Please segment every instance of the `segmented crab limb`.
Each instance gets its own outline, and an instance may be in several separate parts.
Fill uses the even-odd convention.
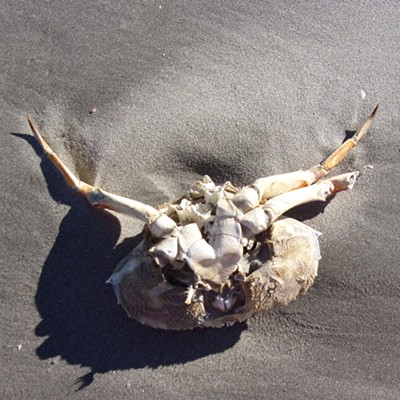
[[[269,199],[273,198],[287,192],[297,189],[309,186],[321,177],[315,168],[305,171],[299,171],[258,179],[252,184],[243,188],[237,193],[233,197],[232,201],[241,211],[246,212],[257,207]]]
[[[366,121],[353,137],[348,139],[325,159],[320,164],[305,171],[302,170],[294,172],[262,178],[258,179],[250,185],[243,188],[233,197],[233,201],[236,206],[243,211],[247,211],[254,208],[268,200],[283,193],[311,185],[329,173],[329,171],[339,164],[342,159],[356,146],[358,142],[365,134],[371,126],[379,106],[377,105]]]
[[[59,158],[57,155],[50,147],[44,139],[39,131],[33,123],[28,115],[28,122],[33,133],[35,137],[41,146],[44,152],[55,167],[59,170],[63,177],[66,183],[69,187],[74,189],[84,196],[94,188],[92,186],[80,181],[65,165]]]
[[[158,230],[156,236],[162,235],[159,228],[161,215],[158,210],[150,206],[140,202],[110,193],[81,181],[76,177],[60,159],[54,151],[50,147],[45,140],[30,118],[28,116],[28,122],[35,137],[41,146],[44,152],[55,167],[59,170],[68,186],[76,191],[86,199],[88,200],[91,205],[112,210],[139,218],[147,222],[152,225],[154,221],[154,230]],[[169,230],[168,224],[164,223],[160,230]]]
[[[359,174],[358,172],[351,172],[324,180],[307,187],[279,195],[267,201],[262,207],[270,219],[269,224],[273,223],[279,217],[289,210],[299,205],[315,201],[326,201],[329,196],[340,191],[350,189],[352,188]]]
[[[327,174],[331,169],[338,165],[343,158],[356,146],[359,141],[365,134],[368,130],[372,124],[377,111],[378,111],[379,103],[374,109],[366,121],[361,127],[354,135],[354,136],[348,139],[340,146],[320,164]]]
[[[316,173],[312,170],[300,170],[294,172],[272,176],[270,177],[257,179],[252,186],[256,187],[259,192],[261,196],[261,202],[265,201],[270,198],[272,198],[283,193],[288,192],[294,189],[305,187],[310,185],[316,181]]]
[[[153,207],[137,201],[117,195],[108,192],[96,187],[91,187],[91,190],[83,196],[94,206],[112,210],[121,213],[134,216],[144,221],[152,221],[161,214]]]

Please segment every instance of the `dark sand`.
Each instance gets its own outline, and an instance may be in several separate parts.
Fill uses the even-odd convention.
[[[61,399],[74,395],[73,399],[201,399],[205,398],[304,399],[400,399],[400,276],[399,249],[400,141],[399,127],[400,9],[398,1],[334,2],[330,1],[146,2],[78,1],[7,1],[0,3],[1,88],[1,242],[1,399]],[[354,191],[338,195],[324,208],[316,205],[297,210],[297,216],[321,232],[322,259],[319,278],[309,293],[288,307],[250,320],[248,324],[217,330],[200,330],[182,333],[153,330],[128,319],[115,302],[111,287],[103,284],[117,263],[136,242],[142,226],[139,221],[92,210],[85,202],[66,189],[56,170],[43,157],[28,128],[25,114],[30,113],[60,157],[86,181],[154,205],[177,196],[204,173],[221,183],[228,179],[242,185],[254,178],[314,166],[342,141],[347,131],[355,131],[379,101],[382,107],[370,132],[336,172],[351,171],[372,163],[375,168],[358,181]]]

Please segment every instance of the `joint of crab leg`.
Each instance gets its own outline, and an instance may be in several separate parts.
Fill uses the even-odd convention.
[[[370,127],[380,105],[377,105],[366,121],[353,137],[347,140],[320,164],[305,171],[302,170],[294,172],[257,179],[252,185],[244,187],[237,193],[233,197],[232,201],[241,211],[246,212],[264,203],[270,199],[290,191],[312,185],[328,174],[331,169],[338,165],[343,158],[354,148]]]
[[[244,212],[248,211],[255,208],[259,205],[261,198],[261,194],[259,188],[255,184],[250,186],[246,186],[241,189],[233,196],[232,201],[237,208]]]
[[[171,218],[166,215],[161,213],[154,209],[157,213],[157,215],[151,215],[147,214],[149,218],[147,224],[150,231],[155,237],[162,238],[171,235],[176,230],[177,226],[175,222]]]
[[[94,206],[110,209],[127,215],[132,215],[144,221],[151,221],[160,216],[160,212],[151,206],[134,200],[110,193],[100,188],[91,187],[90,185],[86,185],[92,189],[85,194],[85,196],[90,203]]]
[[[59,158],[46,142],[41,134],[28,116],[28,122],[33,133],[47,157],[62,175],[67,185],[71,188],[75,190],[87,200],[91,205],[112,210],[134,216],[148,222],[151,225],[161,214],[155,208],[140,202],[109,193],[99,188],[94,187],[86,183],[79,180],[67,167]],[[164,219],[154,224],[154,230],[161,234],[162,230],[168,231],[168,227]],[[162,227],[159,226],[163,223]]]

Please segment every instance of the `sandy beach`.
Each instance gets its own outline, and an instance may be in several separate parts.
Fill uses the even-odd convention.
[[[0,5],[0,121],[1,214],[0,218],[1,302],[0,398],[5,399],[150,399],[364,399],[396,400],[400,398],[400,265],[398,259],[400,214],[400,95],[400,7],[396,0],[352,2],[330,1],[149,1],[113,2],[109,0],[36,2],[7,0]],[[356,131],[379,102],[381,108],[369,132],[335,172],[355,171],[373,165],[350,192],[341,193],[327,203],[299,207],[291,214],[320,232],[321,259],[317,281],[308,293],[288,306],[230,327],[177,332],[153,329],[128,318],[105,281],[122,258],[140,241],[142,221],[94,209],[67,187],[33,138],[26,118],[29,113],[57,154],[83,181],[154,206],[179,196],[206,173],[218,184],[228,180],[239,186],[264,176],[312,167],[322,160],[348,136]]]

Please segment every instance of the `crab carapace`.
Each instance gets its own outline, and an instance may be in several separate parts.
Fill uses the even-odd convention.
[[[105,191],[81,181],[70,171],[49,146],[28,116],[28,120],[31,130],[49,159],[61,173],[67,185],[84,197],[91,205],[130,215],[144,221],[143,240],[119,263],[107,282],[112,285],[118,301],[130,316],[144,324],[163,329],[191,329],[197,327],[218,327],[247,319],[257,312],[270,310],[279,305],[286,305],[308,289],[316,279],[320,255],[318,241],[319,232],[296,220],[285,216],[285,212],[299,205],[315,201],[324,201],[330,196],[341,191],[351,189],[359,175],[358,171],[327,178],[328,174],[358,142],[370,127],[377,111],[377,105],[362,127],[323,161],[312,168],[258,179],[249,185],[238,188],[228,182],[218,186],[207,176],[192,185],[188,192],[175,201],[155,207]]]

